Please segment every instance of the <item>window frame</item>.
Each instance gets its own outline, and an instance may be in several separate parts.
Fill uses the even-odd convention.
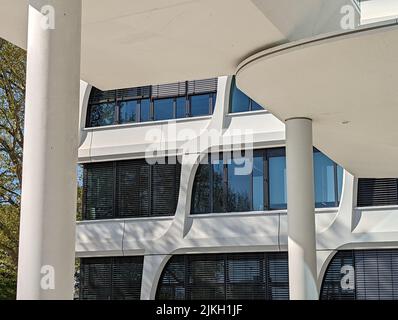
[[[209,90],[205,90],[197,92],[189,92],[188,86],[191,82],[211,80],[215,81],[218,79],[214,78],[212,79],[208,79],[192,81],[185,81],[185,94],[168,95],[157,96],[153,91],[153,86],[132,88],[137,90],[140,94],[133,97],[123,97],[123,93],[125,89],[121,89],[106,91],[103,92],[94,87],[91,90],[90,98],[88,104],[85,125],[87,129],[106,127],[116,125],[122,125],[136,123],[145,123],[152,122],[171,121],[181,119],[186,119],[213,115],[216,103],[218,91],[218,84],[215,88],[215,91]],[[91,118],[93,106],[104,104],[105,103],[110,103],[114,104],[114,120],[112,124],[106,125],[93,125]],[[173,99],[173,117],[161,120],[155,120],[155,114],[154,105],[156,100],[160,100],[164,99]],[[129,102],[131,101],[136,101],[137,103],[135,113],[136,114],[135,121],[122,123],[120,121],[120,114],[121,104],[124,102]],[[196,116],[192,115],[192,107],[191,98],[198,96],[204,96],[208,94],[208,113],[204,115],[200,115]],[[142,101],[147,99],[150,101],[149,120],[141,121],[141,107]],[[184,117],[177,117],[177,99],[180,99],[185,97],[185,113]],[[92,95],[98,94],[98,92],[103,93],[109,99],[100,100],[92,102]],[[147,94],[143,94],[144,90],[148,92]],[[108,96],[112,96],[111,100]]]
[[[223,162],[223,195],[222,193],[223,203],[222,209],[219,213],[214,210],[214,166],[211,162],[212,157],[210,153],[208,156],[208,160],[206,165],[209,165],[210,171],[208,179],[209,191],[210,196],[209,197],[207,207],[210,208],[210,212],[202,213],[206,210],[195,210],[193,201],[196,188],[196,174],[192,189],[191,204],[190,214],[193,215],[216,214],[245,212],[258,212],[258,210],[254,211],[254,198],[253,185],[254,175],[253,170],[250,175],[250,189],[249,193],[250,201],[250,210],[244,211],[228,210],[229,184],[229,170],[227,161],[224,161],[224,155],[221,151],[218,155],[218,159]],[[286,151],[285,147],[275,147],[277,148],[259,149],[253,150],[253,158],[260,155],[263,159],[263,197],[264,207],[262,211],[272,211],[287,210],[287,198],[286,201],[286,206],[282,208],[273,207],[271,204],[270,181],[270,159],[273,157],[286,157]],[[340,204],[338,174],[339,165],[332,161],[333,163],[334,194],[335,200],[333,205],[329,206],[321,206],[315,202],[314,203],[316,209],[323,208],[337,208]],[[322,153],[314,147],[314,156],[317,152]],[[314,185],[316,181],[315,172],[314,173]],[[199,166],[196,172],[197,175],[199,168]],[[199,164],[200,166],[204,164]]]

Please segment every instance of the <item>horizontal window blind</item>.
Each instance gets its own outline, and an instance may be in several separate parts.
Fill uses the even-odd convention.
[[[187,85],[188,95],[199,94],[209,93],[213,93],[217,92],[218,79],[216,78],[213,78],[209,79],[191,81],[188,81]]]
[[[390,178],[385,179],[358,179],[358,198],[357,203],[358,207],[375,206],[398,205],[398,179]]]
[[[342,251],[338,252],[331,262],[326,272],[322,287],[321,295],[321,299],[328,300],[398,300],[398,249],[378,250],[360,250]],[[351,286],[347,286],[348,281],[344,281],[343,277],[347,274],[346,269],[352,268],[351,273]]]
[[[89,100],[89,104],[96,104],[110,102],[114,102],[116,97],[116,90],[114,90],[102,91],[94,87],[93,87],[91,91]]]
[[[119,258],[87,258],[81,259],[80,274],[80,300],[140,300],[143,265],[143,257],[121,257]]]
[[[283,300],[289,299],[288,270],[288,258],[286,253],[243,253],[241,254],[220,254],[173,256],[165,268],[159,282],[157,294],[157,299],[162,300]]]
[[[88,164],[84,165],[83,199],[83,215],[85,220],[94,220],[120,218],[158,216],[167,216],[174,215],[177,207],[180,184],[181,166],[179,163],[173,164],[158,164],[150,165],[144,160],[131,160],[126,161]]]

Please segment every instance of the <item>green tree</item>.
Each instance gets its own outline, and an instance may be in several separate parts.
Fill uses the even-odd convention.
[[[11,299],[15,298],[16,286],[16,279],[18,256],[18,237],[20,206],[20,195],[22,179],[22,163],[24,108],[25,100],[26,56],[25,51],[15,46],[0,38],[0,299]]]

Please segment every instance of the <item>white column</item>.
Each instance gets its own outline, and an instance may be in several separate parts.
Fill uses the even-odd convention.
[[[78,140],[79,90],[80,70],[81,22],[81,0],[29,0],[27,79],[24,155],[18,280],[18,299],[73,299],[75,244],[76,184],[76,171]],[[43,9],[48,19],[39,12]]]
[[[316,300],[319,298],[317,288],[316,247],[315,224],[314,176],[313,165],[312,120],[304,118],[294,118],[286,121],[286,129],[287,185],[288,219],[288,236],[290,296],[291,300]]]

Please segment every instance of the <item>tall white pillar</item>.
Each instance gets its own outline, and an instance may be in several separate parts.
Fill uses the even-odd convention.
[[[80,69],[81,25],[81,0],[29,0],[27,79],[24,155],[18,279],[18,299],[73,299],[75,244],[76,188],[76,171],[78,139],[79,91]]]
[[[288,236],[289,268],[290,300],[317,300],[319,297],[317,287],[315,220],[314,180],[313,157],[312,123],[311,119],[301,118],[293,118],[286,121],[287,194],[288,210]]]

